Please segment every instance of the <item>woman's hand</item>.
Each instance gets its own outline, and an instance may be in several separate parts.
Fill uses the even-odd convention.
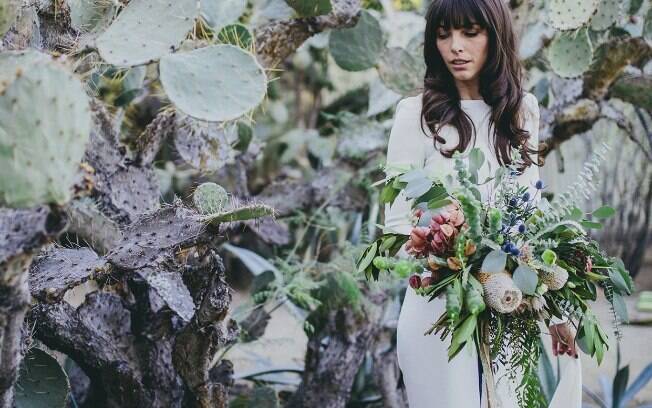
[[[567,354],[572,357],[578,358],[577,349],[575,341],[576,332],[574,328],[566,322],[552,325],[549,328],[552,340],[552,345],[553,355]]]

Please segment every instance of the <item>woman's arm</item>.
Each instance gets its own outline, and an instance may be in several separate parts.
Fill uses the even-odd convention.
[[[387,166],[396,165],[410,165],[417,168],[423,167],[425,161],[424,134],[420,127],[420,111],[417,97],[409,97],[399,101],[396,108],[394,119],[389,138],[386,162]],[[394,232],[408,235],[411,230],[411,207],[413,199],[407,200],[403,189],[397,196],[392,204],[386,204],[384,211],[384,233]],[[404,245],[398,252],[397,256],[406,256]],[[390,167],[386,172],[387,177],[395,175]]]

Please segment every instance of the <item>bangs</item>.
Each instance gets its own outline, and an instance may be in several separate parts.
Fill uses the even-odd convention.
[[[456,29],[465,28],[467,29],[478,23],[483,29],[488,27],[487,19],[480,5],[478,0],[434,0],[437,4],[433,13],[433,17],[434,27],[442,27],[446,30],[450,30],[451,26]]]

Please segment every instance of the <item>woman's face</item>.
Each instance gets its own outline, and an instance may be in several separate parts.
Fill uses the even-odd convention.
[[[469,28],[452,28],[448,32],[443,27],[439,27],[437,33],[437,46],[442,57],[450,72],[457,81],[467,81],[477,79],[480,72],[487,58],[488,37],[487,30],[476,24]],[[462,60],[467,62],[460,65],[453,63],[457,59]]]

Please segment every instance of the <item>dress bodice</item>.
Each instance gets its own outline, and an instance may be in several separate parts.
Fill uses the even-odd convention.
[[[423,131],[420,125],[421,115],[421,94],[401,99],[397,106],[388,144],[387,157],[387,164],[402,165],[412,165],[418,168],[424,167],[430,175],[442,177],[454,172],[454,160],[443,156],[438,148],[434,147],[432,133],[423,121]],[[480,148],[485,155],[485,163],[479,171],[478,178],[484,180],[495,172],[499,165],[493,146],[493,128],[490,124],[491,107],[483,100],[461,100],[460,104],[475,126],[475,134],[467,148],[466,153],[473,147]],[[410,219],[411,200],[407,200],[402,190],[391,205],[385,206],[385,230],[408,234],[411,228]],[[523,97],[524,121],[523,126],[530,134],[530,144],[536,147],[538,143],[539,109],[537,99],[533,94],[526,92]],[[459,136],[456,127],[446,125],[440,129],[440,135],[447,143],[437,145],[450,150],[458,144]],[[518,179],[518,183],[529,186],[531,193],[535,193],[534,184],[539,178],[539,167],[532,164]],[[488,183],[479,187],[483,201],[489,197],[492,183]]]

